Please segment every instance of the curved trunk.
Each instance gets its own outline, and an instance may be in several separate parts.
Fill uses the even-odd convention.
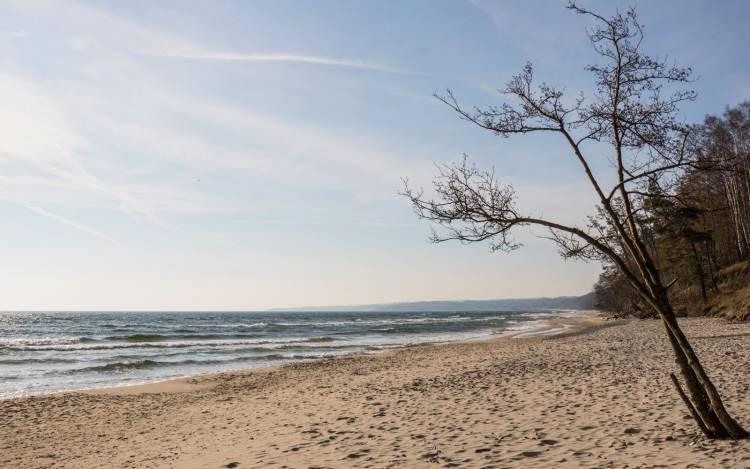
[[[723,438],[742,439],[748,437],[748,432],[729,415],[717,390],[708,376],[689,342],[679,326],[670,304],[666,296],[666,291],[661,291],[658,303],[658,312],[664,325],[671,344],[682,376],[688,391],[689,397],[682,390],[676,378],[672,375],[673,382],[677,390],[701,429],[708,438]]]

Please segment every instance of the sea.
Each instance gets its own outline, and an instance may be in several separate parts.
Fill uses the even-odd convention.
[[[432,343],[479,340],[536,328],[546,319],[571,317],[580,313],[573,311],[487,311],[483,312],[0,312],[0,398],[36,395],[60,391],[140,384],[202,374],[266,366],[298,361],[328,359],[344,355],[376,353],[401,347]]]

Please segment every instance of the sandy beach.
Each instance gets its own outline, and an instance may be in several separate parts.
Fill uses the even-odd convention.
[[[668,373],[675,368],[665,335],[657,321],[608,321],[587,317],[559,336],[506,337],[483,342],[411,347],[387,353],[302,363],[131,387],[2,400],[0,404],[0,468],[98,467],[167,468],[333,467],[337,468],[530,467],[750,467],[750,442],[707,441],[702,438],[670,384]],[[685,319],[683,325],[733,413],[746,426],[750,425],[750,354],[750,324],[730,324],[718,319]]]

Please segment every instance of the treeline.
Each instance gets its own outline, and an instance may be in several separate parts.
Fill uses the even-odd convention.
[[[750,260],[750,101],[725,110],[723,115],[706,117],[704,123],[691,127],[690,138],[684,142],[692,154],[689,165],[678,167],[669,182],[669,190],[664,190],[664,182],[660,181],[646,186],[639,195],[644,200],[642,212],[638,214],[638,225],[646,240],[665,282],[669,285],[670,298],[679,313],[686,314],[701,314],[710,300],[722,292],[722,273],[741,262]],[[614,266],[606,264],[594,288],[598,308],[618,314],[644,317],[653,314]]]

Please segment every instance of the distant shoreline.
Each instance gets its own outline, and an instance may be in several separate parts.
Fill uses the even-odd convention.
[[[591,292],[583,295],[548,297],[514,298],[479,300],[435,300],[366,304],[314,306],[269,309],[270,312],[335,312],[340,311],[363,312],[450,312],[454,311],[467,312],[492,311],[524,311],[547,310],[588,310],[593,309],[595,302],[594,296]]]

